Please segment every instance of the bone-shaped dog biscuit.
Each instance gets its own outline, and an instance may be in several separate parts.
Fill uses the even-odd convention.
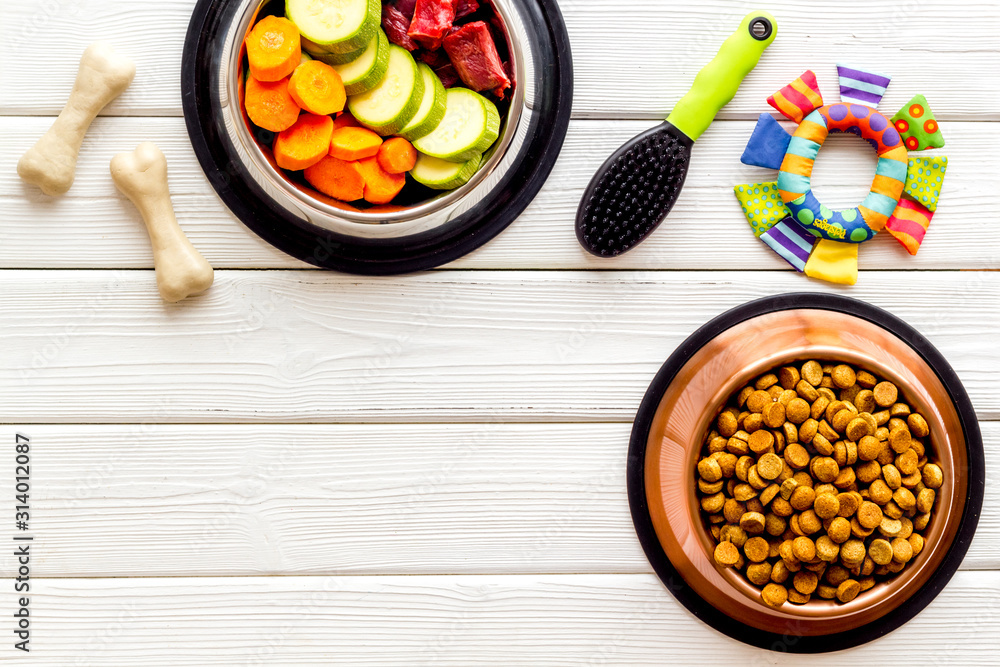
[[[153,249],[155,270],[158,288],[163,299],[169,302],[175,302],[208,289],[214,281],[214,270],[187,238],[176,220],[168,188],[166,158],[155,144],[147,142],[139,145],[134,152],[117,154],[112,160],[110,167],[113,180],[118,189],[133,202],[143,216]]]
[[[74,180],[78,154],[86,132],[100,111],[128,87],[135,75],[135,65],[130,59],[118,53],[107,42],[97,42],[88,47],[82,57],[73,89],[66,105],[48,132],[22,157],[17,166],[18,174],[27,182],[37,186],[47,195],[60,195],[68,191]]]

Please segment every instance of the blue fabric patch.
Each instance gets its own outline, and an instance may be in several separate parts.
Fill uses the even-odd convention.
[[[898,204],[898,201],[884,195],[874,192],[870,192],[861,205],[886,216],[891,216]]]
[[[800,137],[793,136],[790,141],[787,148],[787,152],[805,158],[815,160],[820,149],[820,145],[813,141]]]
[[[777,181],[779,190],[783,190],[788,192],[801,194],[810,192],[811,187],[811,179],[807,177],[798,174],[794,174],[784,171],[779,172]]]
[[[769,113],[761,113],[741,159],[742,163],[776,170],[780,168],[791,137]]]
[[[883,158],[879,158],[877,163],[876,174],[888,177],[905,183],[907,175],[907,165],[898,160]]]

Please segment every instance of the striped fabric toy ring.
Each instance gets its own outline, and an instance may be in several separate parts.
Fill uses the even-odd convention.
[[[814,235],[835,241],[860,243],[870,239],[883,228],[899,202],[907,176],[908,155],[899,134],[889,119],[876,110],[861,104],[835,103],[815,109],[801,122],[789,141],[780,169],[777,181],[778,193],[794,218]],[[811,190],[811,177],[815,159],[829,132],[849,132],[860,136],[874,147],[878,155],[876,172],[869,194],[859,206],[845,211],[834,211],[821,204]]]

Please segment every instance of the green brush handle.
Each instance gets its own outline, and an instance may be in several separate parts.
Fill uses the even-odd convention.
[[[741,23],[739,29],[726,39],[715,58],[699,72],[690,90],[676,105],[667,120],[693,140],[697,140],[713,121],[716,115],[735,95],[742,81],[758,62],[765,48],[771,44],[777,33],[776,21],[771,14],[762,11],[749,13]],[[754,35],[754,26],[766,34]]]

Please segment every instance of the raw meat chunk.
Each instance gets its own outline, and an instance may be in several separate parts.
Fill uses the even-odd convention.
[[[511,84],[498,53],[488,25],[482,21],[477,21],[465,25],[452,31],[443,41],[443,46],[462,81],[472,90],[479,91],[490,90],[502,100],[505,91]]]
[[[408,35],[408,31],[411,21],[404,13],[395,6],[391,4],[385,4],[383,8],[381,20],[383,30],[391,43],[401,46],[409,51],[413,51],[419,48],[417,43]]]
[[[412,21],[407,34],[426,49],[433,50],[440,48],[443,37],[452,26],[455,16],[455,0],[417,0]]]

